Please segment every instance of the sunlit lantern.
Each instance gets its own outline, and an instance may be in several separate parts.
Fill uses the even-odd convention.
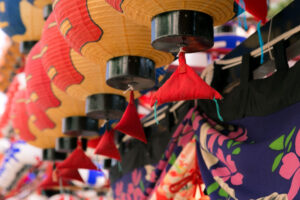
[[[24,0],[14,0],[16,1],[8,0],[0,0],[0,26],[5,33],[13,39],[11,40],[18,42],[22,42],[20,47],[24,53],[28,53],[31,48],[34,44],[34,43],[40,39],[42,27],[44,22],[42,9],[36,7],[28,1]]]
[[[173,59],[173,55],[158,51],[151,47],[151,34],[150,29],[145,26],[139,25],[128,19],[121,13],[116,11],[103,0],[62,0],[54,2],[53,6],[55,15],[62,34],[73,49],[98,64],[107,63],[106,76],[106,80],[107,84],[115,88],[125,90],[131,85],[136,91],[154,87],[155,82],[155,67],[159,67],[171,63]]]

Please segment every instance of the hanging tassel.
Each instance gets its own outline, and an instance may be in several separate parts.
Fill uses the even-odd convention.
[[[257,29],[259,40],[260,47],[261,51],[261,57],[260,64],[263,64],[264,60],[264,53],[263,49],[264,43],[262,37],[260,27],[261,29],[261,20],[260,20],[257,25]]]
[[[154,116],[157,126],[159,123],[159,122],[157,118],[157,99],[154,105]]]
[[[147,140],[145,135],[144,130],[139,117],[134,101],[134,93],[135,92],[131,91],[130,98],[130,100],[126,109],[121,119],[117,125],[116,124],[115,130],[117,130],[123,133],[139,140],[145,143],[147,143]]]
[[[224,121],[220,113],[220,110],[218,102],[214,97],[213,101],[215,102],[216,106],[217,113],[219,120],[223,122]]]

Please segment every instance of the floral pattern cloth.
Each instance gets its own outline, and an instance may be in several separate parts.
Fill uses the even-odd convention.
[[[181,153],[174,163],[171,168],[162,180],[150,199],[151,200],[167,200],[171,199],[182,200],[189,200],[193,198],[198,185],[196,184],[194,179],[193,181],[194,174],[197,176],[195,177],[200,184],[202,183],[201,176],[198,176],[194,173],[198,171],[196,164],[196,144],[194,139],[186,145]]]
[[[286,199],[291,200],[296,200],[300,199],[300,114],[300,102],[271,115],[262,117],[249,117],[231,122],[230,125],[220,125],[202,115],[197,112],[193,124],[193,128],[197,136],[197,150],[198,162],[202,176],[207,188],[207,192],[212,199],[237,199],[282,200]]]
[[[194,135],[193,127],[192,126],[194,113],[195,109],[191,109],[187,114],[181,124],[177,128],[172,137],[164,154],[161,159],[155,167],[150,165],[140,168],[136,169],[132,172],[125,175],[118,181],[115,182],[112,186],[114,197],[115,200],[142,200],[146,199],[151,195],[155,188],[159,186],[161,181],[173,165],[185,146],[191,141]]]

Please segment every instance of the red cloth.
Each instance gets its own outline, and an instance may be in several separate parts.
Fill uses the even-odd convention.
[[[193,71],[191,67],[186,64],[185,56],[185,52],[181,52],[179,55],[179,65],[177,69],[161,88],[152,96],[151,105],[153,106],[157,100],[158,105],[161,104],[170,102],[175,101],[187,100],[200,99],[222,99],[222,97],[216,90],[209,86],[206,82],[202,80],[198,74]]]
[[[57,165],[57,169],[80,169],[78,168],[84,169],[97,170],[97,167],[85,153],[81,148],[76,148],[68,157],[67,159]]]
[[[78,173],[78,169],[60,169],[58,170],[57,171],[57,175],[63,179],[64,180],[76,180],[81,182],[85,182],[84,181],[81,176],[79,172]]]
[[[88,147],[91,148],[95,149],[100,141],[101,139],[101,137],[99,137],[97,138],[88,140]]]
[[[129,104],[128,105],[121,119],[117,125],[116,124],[115,130],[117,130],[121,132],[137,139],[145,143],[147,143],[143,127],[140,121],[139,116],[136,109],[134,102],[134,95],[133,91],[131,91]]]
[[[252,14],[259,22],[261,20],[263,24],[265,24],[267,20],[266,18],[267,16],[268,8],[267,4],[267,0],[244,0],[245,6],[245,10]],[[240,5],[243,9],[243,5],[240,4],[240,0],[234,0]]]
[[[46,189],[50,188],[59,187],[60,185],[58,181],[54,181],[53,178],[53,165],[51,164],[49,164],[46,171],[46,177],[41,183],[39,186],[40,189]],[[62,184],[63,186],[67,186],[69,185],[67,181],[63,180],[62,179]]]
[[[113,158],[117,160],[121,160],[121,157],[119,152],[115,144],[114,139],[114,131],[112,128],[110,131],[106,131],[102,137],[98,145],[95,150],[95,154],[103,155],[108,157]]]

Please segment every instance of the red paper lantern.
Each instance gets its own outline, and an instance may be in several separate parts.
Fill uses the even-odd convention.
[[[58,25],[56,24],[55,15],[51,14],[48,19],[45,25],[41,42],[42,50],[44,53],[42,60],[46,71],[48,75],[51,80],[58,88],[67,93],[72,97],[77,98],[81,100],[85,100],[87,96],[91,94],[102,93],[108,93],[112,94],[123,95],[122,91],[114,89],[110,87],[105,84],[105,63],[102,65],[96,64],[90,61],[86,58],[82,56],[72,49],[70,48],[68,44],[60,33]]]
[[[16,93],[19,89],[19,81],[17,77],[15,77],[10,85],[6,94],[7,96],[7,101],[5,105],[5,109],[4,112],[1,117],[0,122],[0,128],[1,132],[5,132],[5,130],[9,125],[11,112],[11,108],[13,100],[14,97]]]
[[[106,0],[106,2],[119,12],[124,14],[129,18],[142,25],[151,26],[152,46],[157,49],[169,52],[179,52],[180,48],[182,48],[187,52],[198,52],[212,47],[214,42],[213,39],[213,26],[218,26],[223,24],[230,20],[235,15],[234,10],[234,0],[149,0],[145,1],[135,0]]]
[[[19,135],[22,140],[29,141],[35,140],[35,137],[30,130],[28,124],[29,116],[26,109],[26,104],[27,100],[26,95],[26,90],[19,90],[14,96],[12,104],[12,108],[10,117],[12,121],[12,124],[14,128],[15,133],[19,134]]]
[[[29,125],[30,128],[37,139],[33,144],[42,148],[54,148],[55,146],[56,138],[63,137],[62,126],[62,119],[68,117],[73,116],[84,117],[84,102],[72,98],[60,90],[53,84],[51,82],[45,71],[41,60],[45,53],[40,49],[39,42],[32,50],[29,55],[27,61],[25,71],[26,71],[28,86],[28,108],[30,116]],[[96,132],[98,127],[98,122],[95,120],[89,120],[96,125]],[[84,130],[76,130],[79,132]]]
[[[154,49],[150,46],[151,33],[149,28],[136,24],[130,20],[126,19],[124,15],[116,11],[103,0],[61,0],[56,2],[53,6],[57,21],[61,32],[72,48],[101,66],[98,67],[106,67],[105,63],[107,63],[107,74],[106,76],[107,84],[115,88],[124,90],[128,89],[128,85],[132,85],[134,89],[138,90],[150,88],[155,84],[154,75],[154,67],[159,67],[171,63],[174,57],[170,54],[161,52]]]
[[[37,43],[32,49],[27,57],[25,72],[26,76],[27,84],[27,98],[30,100],[27,105],[28,110],[29,114],[34,122],[35,126],[41,131],[43,131],[47,129],[51,129],[55,128],[55,123],[47,116],[46,111],[49,109],[58,107],[61,103],[59,99],[54,95],[51,87],[50,80],[47,75],[42,65],[41,56],[42,56],[41,52],[40,43]]]

